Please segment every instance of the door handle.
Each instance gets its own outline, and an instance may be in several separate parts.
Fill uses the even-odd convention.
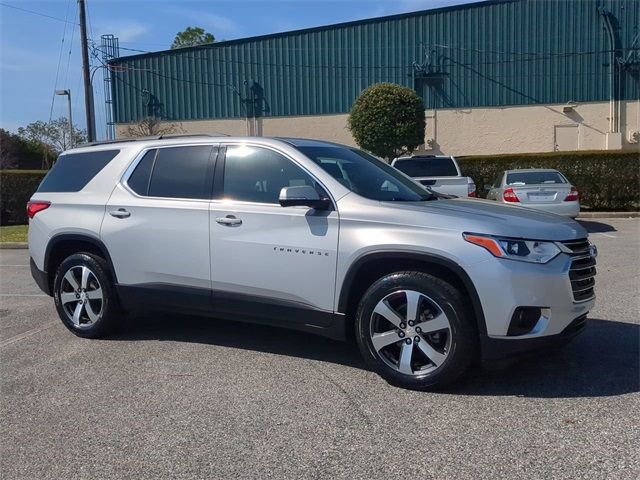
[[[232,215],[228,215],[224,217],[218,217],[214,220],[218,223],[222,225],[231,226],[237,226],[242,224],[242,220],[235,217],[235,216]]]
[[[117,218],[125,218],[130,217],[131,213],[127,211],[127,210],[123,208],[119,208],[119,209],[112,211],[109,212],[110,215]]]

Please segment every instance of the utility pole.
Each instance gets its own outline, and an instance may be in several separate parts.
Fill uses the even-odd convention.
[[[93,102],[93,93],[90,76],[89,58],[86,25],[85,0],[78,0],[81,42],[83,78],[85,97],[86,125],[87,125],[87,138],[89,142],[96,141],[96,136]]]

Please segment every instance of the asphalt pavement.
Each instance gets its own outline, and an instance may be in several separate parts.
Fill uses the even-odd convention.
[[[635,479],[640,477],[640,284],[640,219],[598,219],[584,222],[599,249],[596,308],[592,311],[587,331],[562,350],[540,354],[498,371],[473,370],[460,384],[443,393],[422,393],[393,388],[365,367],[356,350],[347,344],[281,329],[174,315],[148,315],[130,319],[124,331],[107,340],[87,340],[75,337],[58,320],[51,297],[43,296],[31,279],[26,250],[0,250],[0,478],[5,479],[206,479],[229,478],[284,479],[459,478],[526,478]]]

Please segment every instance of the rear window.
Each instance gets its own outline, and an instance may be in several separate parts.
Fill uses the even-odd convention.
[[[519,185],[542,184],[558,184],[569,183],[559,172],[545,171],[540,172],[523,172],[507,173],[507,185]]]
[[[100,151],[82,153],[62,154],[50,171],[42,181],[37,191],[40,192],[77,192],[83,189],[95,176],[99,172],[119,153],[119,150],[104,150]]]
[[[398,160],[394,163],[394,167],[411,177],[428,177],[451,176],[458,176],[458,172],[452,158],[448,157],[419,157],[415,158]]]

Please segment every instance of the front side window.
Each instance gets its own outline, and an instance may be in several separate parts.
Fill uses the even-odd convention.
[[[266,148],[242,145],[231,145],[227,147],[224,171],[223,192],[223,198],[249,202],[273,204],[278,204],[280,192],[283,187],[308,185],[318,189],[316,183],[311,176],[290,160],[282,155]]]
[[[379,201],[406,201],[411,202],[435,199],[437,196],[406,177],[393,167],[360,150],[336,146],[298,146],[297,149],[325,170],[329,174],[351,191],[366,198]]]
[[[195,199],[206,199],[210,197],[212,171],[211,158],[212,146],[194,146],[163,148],[148,151],[140,161],[127,181],[130,188],[139,195],[155,197]]]

